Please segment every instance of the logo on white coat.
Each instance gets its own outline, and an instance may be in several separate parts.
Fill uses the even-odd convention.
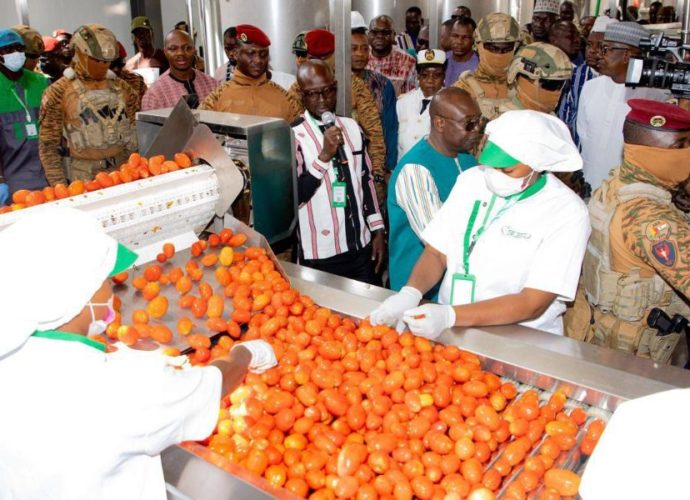
[[[532,235],[529,233],[520,232],[514,229],[509,226],[503,226],[501,229],[502,234],[510,237],[524,239],[530,239]]]

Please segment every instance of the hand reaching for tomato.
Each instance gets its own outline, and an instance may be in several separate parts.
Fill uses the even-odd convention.
[[[276,356],[270,344],[263,340],[251,340],[234,345],[233,349],[239,346],[243,347],[251,353],[252,357],[249,367],[250,372],[259,374],[264,372],[277,365],[277,361]]]

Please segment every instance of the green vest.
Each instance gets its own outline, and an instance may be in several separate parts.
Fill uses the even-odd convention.
[[[426,138],[421,140],[401,158],[392,175],[389,184],[387,203],[390,230],[389,239],[389,272],[391,289],[398,291],[405,286],[417,261],[424,250],[424,243],[417,237],[410,224],[404,211],[398,203],[395,187],[399,173],[406,164],[416,164],[424,166],[431,174],[442,202],[446,201],[452,189],[459,174],[458,164],[463,171],[477,164],[476,158],[468,154],[460,153],[457,157],[457,164],[455,158],[448,157],[435,150]],[[440,283],[427,293],[426,297],[435,300]]]

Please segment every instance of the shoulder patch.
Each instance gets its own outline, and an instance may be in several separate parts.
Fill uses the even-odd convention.
[[[652,245],[651,252],[654,258],[665,267],[671,268],[675,265],[677,258],[676,240],[662,240]]]
[[[648,240],[653,243],[668,238],[671,232],[671,228],[670,224],[666,221],[662,220],[655,220],[647,225],[645,231],[645,235]]]

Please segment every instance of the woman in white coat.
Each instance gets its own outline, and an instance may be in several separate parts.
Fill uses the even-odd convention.
[[[226,357],[205,368],[174,369],[158,352],[147,355],[105,354],[105,347],[88,336],[104,332],[115,316],[112,306],[113,296],[108,277],[128,269],[138,256],[104,233],[99,222],[84,212],[69,208],[45,207],[25,216],[0,233],[0,402],[0,498],[6,500],[59,499],[166,499],[166,494],[159,454],[168,446],[187,440],[202,440],[212,433],[217,420],[221,395],[239,384],[248,370],[261,371],[277,364],[272,348],[262,340],[242,343]]]
[[[422,234],[426,246],[405,288],[382,303],[371,315],[371,323],[396,325],[400,330],[405,322],[414,334],[434,339],[445,329],[455,326],[478,326],[520,324],[559,335],[563,334],[562,317],[566,302],[574,299],[590,227],[586,205],[549,171],[574,171],[582,168],[582,161],[565,125],[555,117],[530,110],[507,111],[486,126],[487,143],[479,159],[480,167],[461,173],[448,199]],[[439,304],[418,305],[423,295],[440,280]]]

